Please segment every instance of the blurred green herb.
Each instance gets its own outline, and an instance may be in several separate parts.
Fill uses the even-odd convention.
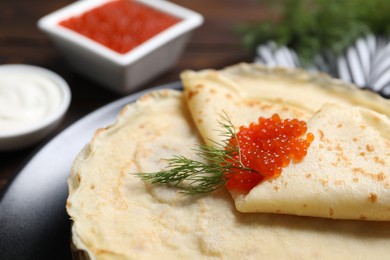
[[[286,45],[295,50],[303,63],[306,63],[312,60],[316,54],[325,52],[332,55],[338,55],[357,40],[360,37],[371,33],[380,36],[390,36],[390,0],[286,0],[284,1],[279,1],[268,9],[271,11],[279,11],[275,14],[280,18],[275,21],[268,19],[264,22],[255,24],[240,25],[238,29],[243,35],[243,39],[245,46],[252,50],[259,44],[272,40],[280,46]]]

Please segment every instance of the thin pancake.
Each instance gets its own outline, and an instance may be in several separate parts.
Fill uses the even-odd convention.
[[[292,163],[284,169],[282,175],[274,179],[269,180],[255,187],[247,194],[234,194],[237,209],[244,212],[268,212],[345,219],[384,220],[390,220],[390,131],[390,120],[384,116],[369,110],[357,107],[344,107],[339,105],[329,104],[324,106],[308,121],[308,130],[316,136],[304,160],[297,164]]]
[[[390,102],[371,92],[358,89],[354,86],[332,78],[324,74],[316,73],[309,73],[303,70],[295,69],[270,68],[254,64],[241,63],[221,70],[184,71],[181,75],[186,95],[186,99],[195,123],[207,143],[209,139],[220,140],[218,129],[218,122],[225,111],[236,127],[256,121],[259,116],[267,117],[277,112],[282,117],[292,117],[307,120],[326,103],[333,103],[365,107],[386,115],[390,119]]]
[[[313,132],[316,137],[303,162],[299,164],[292,164],[284,169],[282,175],[275,179],[260,184],[247,195],[232,192],[238,210],[245,212],[270,212],[332,218],[380,220],[390,220],[390,156],[389,152],[390,102],[377,95],[319,74],[313,74],[298,70],[272,69],[250,64],[241,64],[218,71],[206,70],[198,72],[188,71],[182,74],[186,100],[196,125],[205,141],[212,145],[211,140],[221,141],[224,137],[220,135],[221,127],[218,122],[223,114],[227,114],[235,127],[243,125],[247,126],[252,122],[257,122],[258,117],[269,117],[276,112],[283,118],[296,118],[309,121],[309,132]]]
[[[182,94],[172,91],[160,91],[146,96],[136,103],[124,108],[114,125],[98,130],[92,140],[80,154],[74,164],[69,181],[70,194],[67,205],[67,209],[73,221],[72,236],[76,248],[86,252],[84,256],[91,259],[168,259],[299,259],[332,259],[336,257],[342,259],[385,259],[390,254],[390,222],[336,221],[318,218],[297,217],[284,215],[239,213],[235,208],[228,193],[224,190],[202,197],[185,198],[177,194],[175,189],[163,186],[145,184],[131,173],[142,171],[151,171],[162,169],[165,164],[160,157],[169,158],[172,154],[194,157],[190,149],[200,141],[182,98]]]

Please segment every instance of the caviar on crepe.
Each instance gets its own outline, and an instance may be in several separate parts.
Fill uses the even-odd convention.
[[[224,186],[228,189],[246,193],[263,181],[272,178],[278,177],[282,172],[282,168],[288,166],[292,160],[297,163],[303,160],[314,137],[312,133],[306,133],[307,129],[306,123],[297,119],[282,119],[276,113],[270,118],[259,118],[257,123],[251,123],[248,127],[241,126],[237,134],[232,124],[227,117],[227,124],[222,124],[229,138],[221,144],[216,143],[215,146],[202,146],[194,152],[201,158],[206,159],[206,162],[193,160],[182,156],[177,156],[168,160],[168,165],[165,170],[153,173],[140,173],[136,175],[151,183],[170,184],[180,189],[185,194],[190,195],[211,192]]]
[[[313,133],[308,133],[305,138],[300,138],[307,132],[307,126],[305,122],[295,119],[290,120],[288,119],[282,120],[276,113],[270,118],[259,118],[258,123],[252,123],[247,127],[241,126],[237,134],[237,138],[233,138],[229,141],[232,145],[239,148],[240,153],[235,154],[233,158],[237,160],[240,155],[243,165],[253,170],[244,170],[239,167],[232,169],[224,175],[228,180],[225,186],[231,190],[236,189],[244,192],[248,192],[259,183],[265,179],[274,178],[280,175],[283,167],[287,167],[292,159],[296,163],[301,161],[307,154],[307,150],[314,139]]]
[[[72,17],[62,21],[59,24],[64,27],[68,28],[85,36],[121,54],[126,53],[154,36],[180,21],[180,19],[157,10],[141,3],[131,0],[114,0],[86,12],[78,16]]]

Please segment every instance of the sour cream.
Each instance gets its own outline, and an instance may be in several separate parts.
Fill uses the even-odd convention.
[[[51,77],[50,72],[44,69],[31,66],[19,65],[7,65],[10,67],[0,71],[0,135],[10,135],[27,131],[36,127],[51,119],[54,114],[58,112],[63,104],[64,96],[63,90],[58,84],[55,78]]]

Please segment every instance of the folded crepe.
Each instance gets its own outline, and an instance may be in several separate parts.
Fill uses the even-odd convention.
[[[67,203],[67,210],[73,222],[72,231],[72,239],[77,259],[178,259],[311,259],[315,258],[326,259],[386,259],[390,252],[390,222],[378,222],[335,220],[284,215],[239,213],[235,208],[228,193],[223,189],[203,197],[184,197],[171,187],[149,184],[139,179],[134,173],[156,171],[163,169],[167,163],[160,158],[169,158],[174,155],[181,155],[191,158],[197,159],[191,149],[201,141],[188,111],[181,92],[169,90],[161,90],[146,95],[136,102],[125,107],[120,113],[114,124],[98,130],[91,141],[80,153],[74,163],[69,180],[69,197]]]
[[[384,116],[363,108],[353,107],[344,107],[339,105],[329,104],[323,106],[308,122],[308,130],[316,136],[310,147],[307,155],[302,162],[292,164],[284,169],[282,174],[276,178],[268,180],[258,185],[245,195],[237,193],[233,194],[237,209],[243,212],[267,212],[344,219],[383,220],[390,220],[390,131],[390,121]]]
[[[284,169],[280,176],[260,183],[247,194],[231,191],[232,196],[239,211],[246,212],[267,212],[342,219],[390,220],[390,102],[375,94],[360,90],[355,87],[321,74],[309,73],[300,70],[272,69],[251,64],[240,64],[220,71],[206,70],[198,72],[188,71],[181,75],[185,91],[185,96],[194,121],[201,135],[208,144],[213,145],[213,141],[221,142],[224,137],[219,134],[223,130],[220,125],[221,115],[226,113],[235,127],[247,126],[252,122],[257,122],[258,117],[268,117],[276,113],[283,118],[296,118],[308,121],[308,131],[314,134],[315,138],[302,162],[292,163]]]

